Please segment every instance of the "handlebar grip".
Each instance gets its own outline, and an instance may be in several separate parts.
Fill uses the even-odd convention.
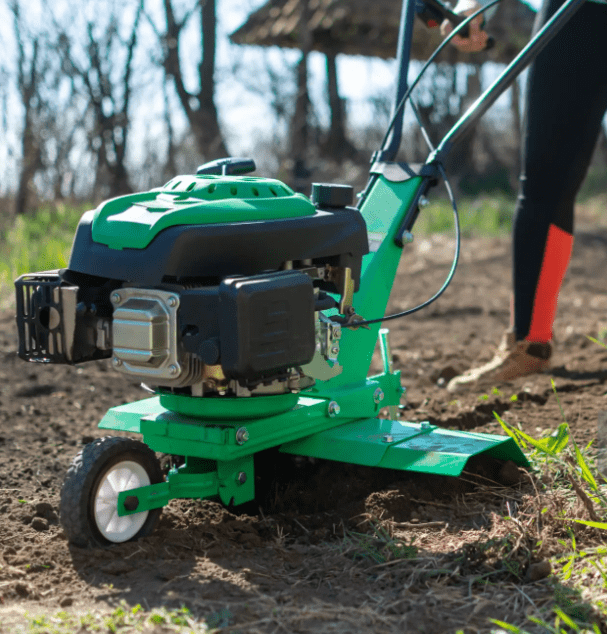
[[[439,16],[443,19],[448,19],[454,26],[458,26],[468,17],[457,14],[448,6],[439,0],[423,0],[424,5],[426,5],[434,15]],[[489,50],[495,46],[495,38],[489,35],[484,50]],[[469,36],[469,29],[467,25],[460,33],[461,37],[465,38]]]
[[[463,22],[466,18],[466,16],[462,16],[449,11],[449,15],[445,15],[445,18],[449,20],[453,24],[457,26]],[[495,45],[495,38],[492,36],[488,36],[485,46],[484,50],[488,50],[492,49]],[[460,33],[461,37],[465,38],[469,36],[469,29],[467,25]]]

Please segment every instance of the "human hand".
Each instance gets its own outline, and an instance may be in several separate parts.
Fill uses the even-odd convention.
[[[451,42],[459,51],[468,53],[479,52],[487,48],[488,34],[482,29],[483,21],[483,16],[479,15],[468,25],[468,37],[463,37],[459,35],[454,36]],[[454,12],[461,15],[469,16],[481,8],[480,4],[474,0],[460,0],[456,6]],[[446,36],[452,32],[454,27],[449,20],[445,20],[441,25],[441,35]]]

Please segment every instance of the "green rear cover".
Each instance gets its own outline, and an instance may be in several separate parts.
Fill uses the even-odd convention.
[[[147,192],[123,196],[101,204],[94,213],[92,228],[93,241],[117,249],[130,248],[145,249],[160,231],[173,226],[263,221],[315,215],[315,207],[304,195],[296,193],[281,181],[266,178],[204,175],[196,176],[187,175],[174,178],[164,186]]]

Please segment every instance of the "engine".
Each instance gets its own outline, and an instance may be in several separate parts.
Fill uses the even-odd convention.
[[[352,297],[359,284],[362,257],[368,250],[366,227],[360,213],[348,205],[352,197],[351,187],[315,185],[311,201],[276,180],[203,172],[193,176],[177,177],[158,190],[114,199],[85,214],[79,223],[67,269],[22,275],[16,282],[20,357],[28,361],[75,364],[108,357],[114,369],[158,389],[196,396],[218,395],[249,396],[296,392],[341,371],[337,362],[343,315],[352,314]]]

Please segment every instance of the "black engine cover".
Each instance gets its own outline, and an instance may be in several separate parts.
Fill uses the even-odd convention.
[[[182,225],[168,228],[159,233],[145,249],[112,249],[105,245],[93,242],[91,228],[93,212],[84,214],[77,229],[68,267],[72,271],[150,287],[158,286],[164,282],[181,278],[203,278],[221,280],[226,277],[237,275],[254,275],[263,271],[280,269],[284,262],[311,259],[317,264],[350,267],[357,291],[360,277],[362,256],[368,253],[368,242],[365,222],[357,209],[347,207],[339,209],[318,209],[313,216],[266,221],[200,225]]]
[[[229,278],[223,281],[219,288],[219,313],[221,364],[226,377],[250,383],[289,368],[304,365],[312,360],[315,350],[314,293],[311,279],[305,274],[295,271],[287,271],[247,277]]]

